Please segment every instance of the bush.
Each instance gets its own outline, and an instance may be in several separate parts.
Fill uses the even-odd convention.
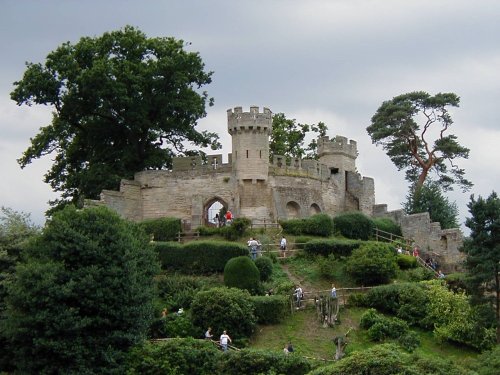
[[[269,280],[271,278],[273,271],[273,262],[270,257],[265,256],[261,256],[263,257],[258,257],[255,261],[256,266],[259,271],[260,276],[260,280],[264,282]]]
[[[239,257],[233,258],[228,261],[224,269],[224,284],[228,287],[243,289],[247,290],[252,293],[258,293],[260,289],[260,276],[258,268],[252,260],[247,256],[241,256]]]
[[[435,276],[434,272],[426,268],[420,267],[412,269],[411,269],[406,272],[406,274],[408,281],[413,282],[418,282],[422,281],[431,280],[435,278]]]
[[[393,251],[389,245],[382,243],[370,243],[363,245],[359,248],[353,251],[352,256],[347,260],[346,270],[357,282],[363,285],[375,285],[389,282],[391,278],[395,276],[397,268],[396,257]]]
[[[419,337],[417,333],[412,331],[409,331],[399,337],[398,340],[399,345],[408,352],[413,352],[416,348],[420,346],[420,341]]]
[[[372,220],[364,214],[360,212],[347,212],[339,215],[333,218],[333,221],[336,232],[337,231],[344,237],[352,239],[367,240],[372,237],[374,229],[374,224]]]
[[[177,237],[179,232],[181,232],[181,220],[177,218],[165,217],[163,218],[151,219],[145,220],[139,223],[139,226],[143,228],[148,235],[153,237],[155,241],[175,241]]]
[[[247,338],[252,334],[255,328],[256,320],[254,313],[254,304],[248,291],[234,288],[219,287],[197,293],[191,305],[191,317],[194,325],[202,329],[206,329],[211,326],[214,333],[222,333],[223,330],[227,330],[228,334],[234,339]]]
[[[222,354],[211,342],[204,340],[182,339],[172,339],[158,343],[150,343],[146,341],[140,345],[133,348],[128,355],[127,366],[128,370],[127,375],[160,374],[170,375],[185,374],[213,375],[217,373],[216,368]]]
[[[252,301],[254,304],[255,310],[255,314],[258,323],[263,324],[275,324],[281,321],[290,314],[289,296],[281,295],[272,295],[268,296],[256,296],[252,297]]]
[[[349,306],[356,307],[363,307],[368,305],[366,299],[366,295],[362,293],[353,293],[348,296],[347,303]]]
[[[247,218],[237,218],[232,221],[231,225],[229,225],[219,228],[221,235],[226,239],[230,241],[235,241],[243,236],[245,232],[251,224],[251,220]]]
[[[171,313],[164,317],[160,318],[155,321],[151,328],[151,333],[150,337],[157,338],[181,338],[192,337],[197,338],[203,336],[203,332],[200,328],[194,327],[187,313],[179,314],[175,313]]]
[[[362,243],[361,241],[348,240],[330,239],[317,239],[307,242],[304,246],[304,251],[309,254],[316,255],[320,255],[327,256],[331,254],[338,258],[342,256],[350,256],[353,250],[359,248]]]
[[[382,231],[386,232],[391,233],[397,236],[402,236],[402,234],[401,227],[391,219],[389,218],[373,218],[372,220],[374,227]]]
[[[281,352],[275,352],[260,350],[245,349],[240,351],[231,351],[221,356],[217,373],[227,375],[239,375],[243,374],[248,375],[278,374],[297,375],[306,375],[312,368],[312,364],[306,359],[301,356],[295,355],[286,355]]]
[[[163,269],[170,269],[177,270],[188,273],[204,274],[216,272],[222,272],[228,260],[234,257],[247,255],[248,251],[247,247],[238,243],[222,241],[195,241],[182,245],[171,242],[159,242],[154,244],[158,252]]]
[[[294,245],[295,249],[300,249],[300,250],[304,249],[305,244],[310,241],[314,239],[314,237],[306,236],[299,236],[295,237]]]
[[[284,232],[288,234],[299,236],[300,235],[315,235],[325,237],[327,237],[333,234],[333,228],[334,230],[333,222],[330,216],[326,214],[317,214],[308,218],[300,219],[295,219],[280,221],[280,225],[282,226]]]
[[[397,258],[397,263],[400,269],[404,270],[405,269],[409,269],[417,267],[417,258],[410,255],[398,254],[396,260]]]
[[[409,329],[408,325],[405,321],[398,318],[389,318],[377,313],[375,309],[369,309],[361,316],[360,327],[368,330],[368,335],[372,341],[382,341],[388,338],[398,338],[407,333]]]

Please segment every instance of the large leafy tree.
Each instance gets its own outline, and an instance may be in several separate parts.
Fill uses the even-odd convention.
[[[285,156],[289,160],[292,158],[308,158],[317,159],[317,140],[313,138],[307,146],[305,147],[306,137],[312,134],[314,138],[326,136],[327,126],[322,122],[313,125],[297,123],[296,119],[287,119],[284,113],[278,113],[273,116],[271,139],[270,137],[270,160],[275,155]]]
[[[45,176],[45,180],[56,191],[61,193],[63,203],[69,201],[79,203],[82,198],[97,198],[102,189],[117,189],[121,178],[131,178],[135,172],[147,169],[170,168],[172,156],[186,151],[186,144],[216,148],[220,147],[217,134],[194,129],[198,120],[206,115],[205,106],[213,101],[201,87],[211,82],[211,72],[206,72],[199,54],[185,51],[184,41],[166,37],[147,38],[145,34],[133,27],[127,26],[121,30],[105,33],[99,37],[83,37],[75,44],[65,43],[47,55],[45,63],[29,63],[22,79],[16,83],[11,98],[19,104],[50,106],[53,110],[52,123],[42,127],[18,162],[23,168],[34,159],[50,154],[55,158],[52,167]]]
[[[425,92],[412,92],[395,97],[391,100],[383,102],[371,120],[371,125],[366,128],[374,144],[382,146],[398,170],[406,170],[406,179],[418,190],[422,187],[430,172],[434,171],[437,176],[436,180],[445,191],[452,189],[452,185],[457,184],[466,192],[473,184],[464,177],[465,171],[454,164],[456,158],[468,158],[469,149],[459,144],[455,135],[448,133],[453,122],[447,107],[459,107],[459,97],[453,93],[439,93],[433,96]]]
[[[444,196],[439,184],[431,180],[427,180],[419,191],[417,191],[411,186],[406,202],[403,205],[406,212],[410,214],[428,212],[432,222],[439,222],[442,229],[454,228],[458,227],[458,209],[455,202],[450,202],[446,196]]]
[[[466,253],[466,259],[465,264],[468,275],[467,280],[470,291],[477,301],[486,300],[493,306],[496,312],[497,330],[497,342],[500,342],[500,200],[495,192],[492,192],[490,196],[486,199],[480,197],[476,200],[473,195],[468,205],[469,211],[472,216],[466,219],[465,225],[471,230],[470,237],[464,241],[463,251]]]
[[[56,212],[43,230],[42,234],[31,241],[24,251],[25,256],[17,266],[13,281],[9,283],[5,318],[2,322],[2,331],[9,341],[19,373],[43,373],[88,374],[124,373],[125,354],[131,346],[144,339],[153,316],[154,278],[159,269],[155,253],[149,244],[149,238],[137,225],[123,220],[115,213],[104,207],[100,207],[78,210],[70,205]]]

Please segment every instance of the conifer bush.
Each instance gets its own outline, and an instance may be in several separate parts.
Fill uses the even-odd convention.
[[[260,274],[258,269],[254,262],[247,256],[241,256],[230,259],[226,264],[224,271],[224,283],[227,287],[234,288],[244,289],[254,294],[259,292],[260,288]]]

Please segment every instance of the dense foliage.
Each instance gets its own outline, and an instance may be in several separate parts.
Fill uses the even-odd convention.
[[[224,270],[224,283],[227,287],[232,288],[244,289],[253,294],[258,293],[261,288],[260,285],[260,276],[259,271],[254,261],[253,261],[247,256],[241,256],[230,259],[226,264]]]
[[[118,189],[121,178],[132,178],[134,173],[146,169],[169,168],[174,155],[185,152],[186,143],[198,146],[220,148],[217,134],[196,130],[197,121],[206,115],[206,103],[213,104],[206,92],[198,92],[201,87],[210,83],[212,73],[205,71],[203,62],[198,53],[184,51],[185,41],[164,37],[150,38],[130,25],[120,30],[106,33],[98,37],[83,37],[75,44],[67,42],[48,54],[45,63],[29,63],[22,79],[16,82],[11,97],[17,104],[50,106],[53,116],[52,123],[40,128],[40,132],[31,139],[31,144],[18,161],[23,168],[34,160],[49,154],[53,155],[54,162],[44,179],[63,198],[59,203],[70,201],[76,204],[83,203],[82,197],[97,199],[103,189]]]
[[[234,288],[219,287],[197,293],[191,305],[191,314],[193,322],[196,326],[205,329],[212,327],[214,335],[221,334],[225,329],[229,336],[234,339],[243,338],[247,338],[251,335],[255,328],[256,320],[254,313],[254,304],[248,291]]]
[[[420,190],[430,172],[434,171],[438,178],[437,182],[446,190],[451,188],[453,184],[457,184],[467,191],[472,186],[471,182],[465,179],[465,171],[461,169],[454,163],[457,158],[468,158],[470,150],[459,144],[455,135],[447,133],[452,126],[453,122],[447,106],[458,107],[460,98],[454,93],[438,93],[434,97],[425,92],[412,92],[395,97],[391,100],[383,102],[371,120],[371,125],[366,128],[374,144],[382,145],[387,154],[399,170],[406,170],[406,178],[416,191]],[[423,124],[419,125],[417,120],[423,120]]]
[[[145,220],[140,222],[139,224],[144,230],[155,241],[172,241],[176,240],[178,235],[181,230],[181,222],[179,218],[164,217],[160,218]]]
[[[495,192],[492,192],[490,196],[486,199],[480,197],[476,200],[472,195],[468,206],[471,217],[466,219],[466,225],[471,231],[470,236],[464,243],[463,250],[466,255],[465,265],[467,270],[467,278],[468,288],[473,297],[475,302],[481,303],[485,301],[492,305],[496,313],[497,341],[500,344],[500,200]]]
[[[104,374],[123,371],[122,367],[127,350],[145,337],[153,315],[154,277],[159,270],[153,249],[148,245],[149,239],[139,227],[123,220],[115,213],[103,207],[77,210],[70,205],[53,216],[40,235],[25,248],[26,255],[16,268],[15,278],[8,288],[6,318],[2,326],[14,350],[14,361],[20,373],[87,373],[91,371]]]
[[[401,227],[390,218],[385,218],[382,217],[378,218],[372,218],[372,221],[374,225],[374,227],[382,231],[387,232],[393,234],[397,236],[402,236],[402,232]]]
[[[280,221],[280,225],[282,226],[284,232],[288,234],[295,235],[315,235],[320,236],[327,237],[333,234],[333,228],[334,230],[333,222],[330,216],[326,214],[317,214],[310,217],[301,219],[293,219]]]
[[[290,297],[285,295],[269,295],[267,296],[252,296],[252,302],[254,303],[255,311],[255,315],[259,324],[275,324],[280,322],[284,320],[290,313]]]
[[[415,190],[412,186],[403,206],[405,211],[409,214],[421,213],[428,212],[431,220],[431,222],[439,222],[442,229],[454,228],[458,228],[458,208],[455,202],[450,202],[447,197],[444,196],[438,183],[431,181],[426,181],[420,190]]]
[[[351,256],[347,261],[346,270],[352,278],[362,285],[374,285],[388,283],[396,274],[398,267],[396,261],[396,256],[391,246],[387,244],[374,242],[364,244],[359,248],[354,250]]]
[[[346,212],[348,213],[343,213],[336,216],[333,219],[335,231],[340,233],[343,236],[350,239],[368,240],[372,237],[374,228],[375,226],[373,221],[369,217],[364,214],[360,212]]]
[[[273,262],[270,257],[266,256],[260,256],[262,257],[258,257],[255,261],[255,265],[259,271],[260,276],[260,280],[263,282],[267,281],[271,278],[273,271]]]
[[[351,255],[353,250],[359,248],[363,242],[354,240],[336,239],[314,239],[316,240],[311,240],[303,245],[303,248],[306,253],[313,255],[318,255],[329,256],[330,254],[338,258],[341,257],[346,257]]]
[[[247,255],[248,251],[247,247],[238,243],[222,241],[194,241],[182,245],[174,242],[158,242],[154,244],[161,261],[162,268],[176,270],[188,273],[194,273],[203,274],[217,272],[222,272],[228,260],[235,257]]]

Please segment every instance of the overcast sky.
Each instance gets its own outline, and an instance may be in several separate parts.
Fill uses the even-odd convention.
[[[461,223],[468,214],[466,206],[471,194],[486,196],[498,188],[500,180],[500,123],[499,119],[500,79],[500,0],[340,0],[166,1],[90,0],[30,1],[0,0],[0,156],[2,171],[0,182],[0,205],[30,214],[36,223],[43,224],[48,201],[57,197],[43,181],[43,175],[51,166],[50,158],[38,159],[22,170],[16,162],[40,127],[50,123],[50,108],[18,106],[9,98],[15,81],[21,79],[27,62],[44,62],[48,53],[67,41],[75,43],[83,36],[95,36],[130,25],[137,27],[150,37],[171,36],[191,43],[189,50],[199,52],[208,70],[214,71],[213,83],[205,88],[216,101],[206,117],[199,122],[199,128],[219,132],[224,148],[223,153],[230,153],[231,141],[227,133],[226,110],[239,105],[248,110],[251,105],[265,106],[303,123],[326,122],[329,136],[342,135],[358,142],[357,168],[361,175],[375,178],[376,203],[387,203],[390,209],[399,209],[406,196],[408,185],[381,148],[372,144],[366,130],[372,116],[383,101],[410,91],[453,92],[461,97],[461,106],[450,111],[454,120],[452,130],[460,142],[471,150],[469,159],[456,162],[466,170],[466,177],[475,184],[468,194],[456,189],[449,197],[459,205]]]

